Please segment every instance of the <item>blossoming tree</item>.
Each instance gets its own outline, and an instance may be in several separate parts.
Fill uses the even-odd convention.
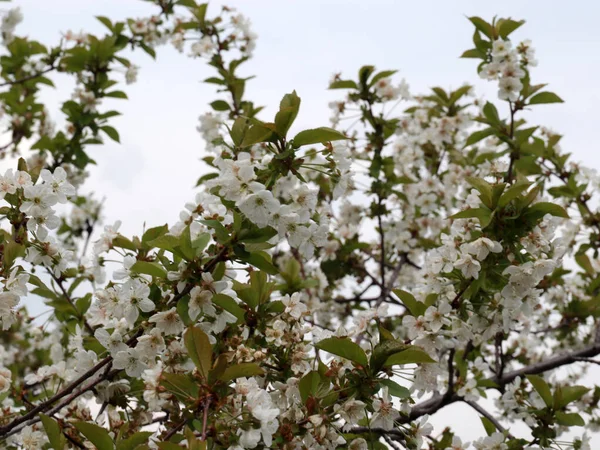
[[[289,135],[290,128],[302,108],[296,91],[283,96],[276,117],[266,117],[244,94],[248,76],[239,69],[251,57],[256,39],[245,17],[225,7],[216,16],[194,0],[150,0],[157,8],[156,16],[118,21],[97,17],[108,28],[105,36],[69,33],[53,48],[17,35],[14,28],[23,19],[16,8],[2,19],[1,93],[3,137],[2,154],[15,164],[1,176],[0,295],[0,445],[6,449],[95,448],[101,450],[188,449],[483,449],[590,448],[584,428],[598,426],[600,390],[583,377],[600,350],[600,214],[593,209],[596,173],[572,163],[560,147],[561,135],[523,121],[522,111],[562,100],[533,81],[534,51],[530,44],[509,39],[523,21],[472,17],[474,47],[461,56],[478,60],[477,74],[498,84],[498,99],[486,102],[474,97],[470,86],[415,95],[390,72],[363,65],[355,77],[335,75],[329,86],[345,95],[333,107],[332,124]],[[137,70],[122,54],[128,48],[156,56],[157,46],[168,43],[190,56],[207,60],[206,78],[220,93],[198,126],[210,155],[203,160],[214,169],[199,179],[193,201],[185,205],[178,223],[151,227],[134,236],[119,235],[119,222],[100,230],[101,204],[85,193],[86,168],[93,163],[94,147],[105,139],[120,140],[110,119],[120,113],[102,108],[104,98],[127,99],[118,84],[135,82]],[[466,403],[481,416],[481,437],[468,443],[452,427],[434,430],[427,417],[456,402]],[[70,75],[77,81],[73,96],[61,104],[68,129],[57,131],[38,94],[52,87],[55,72]],[[23,299],[46,304],[50,311],[41,318],[28,316]],[[510,431],[509,423],[526,423],[530,433]],[[344,118],[359,117],[351,127]]]

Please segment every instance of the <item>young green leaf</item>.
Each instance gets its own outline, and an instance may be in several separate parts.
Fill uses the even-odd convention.
[[[405,349],[390,356],[385,362],[385,366],[428,363],[432,363],[436,361],[430,357],[429,354],[419,347],[415,346],[407,346]]]
[[[345,135],[340,132],[330,128],[324,127],[306,130],[299,133],[293,138],[293,145],[295,149],[302,146],[339,140],[343,140],[348,139]]]
[[[264,370],[259,366],[255,363],[238,363],[240,364],[233,365],[226,368],[223,373],[219,378],[221,381],[228,382],[235,379],[245,377],[249,377],[260,376],[264,374]]]
[[[63,450],[66,445],[66,440],[65,436],[61,432],[60,426],[56,420],[44,414],[39,415],[47,435],[50,443],[51,448],[55,450]]]
[[[155,262],[141,261],[136,261],[130,269],[134,273],[142,274],[146,274],[150,275],[154,277],[165,278],[167,274],[166,270],[159,264]]]
[[[368,367],[368,359],[363,349],[357,344],[347,338],[331,337],[322,340],[315,344],[316,348],[352,361],[364,367]]]
[[[74,422],[73,426],[82,434],[94,445],[96,446],[98,450],[114,450],[115,447],[112,439],[109,435],[109,432],[104,428],[93,423],[85,422]]]
[[[541,377],[537,375],[527,375],[526,377],[541,397],[546,405],[551,408],[553,404],[553,397],[549,387],[545,380]]]
[[[275,126],[277,133],[280,137],[285,138],[289,129],[293,123],[298,113],[301,101],[301,100],[294,90],[291,94],[286,94],[281,101],[279,111],[275,117]]]
[[[207,335],[201,328],[194,326],[187,328],[184,334],[184,343],[190,357],[201,375],[206,378],[211,367],[212,361],[212,346]]]
[[[564,101],[557,95],[551,92],[544,91],[546,92],[541,92],[537,94],[530,98],[528,104],[532,105],[535,104],[561,103]]]

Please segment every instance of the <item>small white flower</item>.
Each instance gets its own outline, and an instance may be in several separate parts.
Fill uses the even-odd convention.
[[[128,376],[136,378],[140,378],[143,371],[149,367],[141,360],[138,350],[131,348],[127,348],[127,350],[118,352],[114,358],[113,363],[113,367],[116,369],[124,369]]]
[[[212,317],[216,317],[216,308],[213,306],[212,301],[213,294],[210,290],[205,290],[198,286],[195,286],[190,293],[190,297],[188,313],[190,318],[194,320],[198,317],[201,312],[208,316]]]
[[[237,206],[247,218],[260,227],[264,227],[268,225],[272,215],[279,211],[280,205],[278,200],[274,198],[272,192],[265,190],[261,190],[257,192],[249,195]]]
[[[371,427],[378,427],[389,430],[394,428],[394,421],[400,416],[399,412],[394,409],[391,399],[388,393],[388,389],[384,387],[382,396],[375,399],[372,404],[373,406],[374,412],[371,418]]]
[[[6,392],[10,389],[12,376],[12,372],[4,367],[0,367],[0,393]]]
[[[480,263],[476,260],[475,260],[470,254],[466,253],[454,263],[454,267],[462,271],[463,276],[467,278],[473,278],[478,279],[481,267]]]
[[[284,296],[281,300],[285,307],[285,312],[298,321],[308,309],[306,305],[302,301],[302,294],[298,292],[295,293],[293,293],[291,297],[288,295]]]
[[[157,328],[162,331],[165,335],[175,335],[181,333],[184,329],[184,325],[179,316],[177,312],[175,307],[171,308],[171,309],[157,313],[150,318],[148,322],[155,323]]]

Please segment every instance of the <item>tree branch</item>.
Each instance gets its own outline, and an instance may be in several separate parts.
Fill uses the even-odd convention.
[[[594,343],[594,344],[566,354],[556,356],[540,362],[505,373],[500,377],[496,376],[488,379],[498,385],[497,389],[502,387],[519,377],[532,374],[539,374],[566,365],[576,362],[582,358],[590,358],[600,354],[600,343]],[[397,422],[404,423],[408,423],[413,421],[426,414],[433,414],[447,405],[464,399],[460,395],[454,394],[450,396],[445,396],[445,394],[438,394],[433,396],[429,399],[413,406],[409,415],[403,418],[399,418]]]
[[[49,409],[55,403],[63,398],[72,394],[68,399],[68,403],[103,380],[104,376],[94,381],[85,389],[74,392],[80,385],[93,376],[103,367],[112,362],[112,357],[108,356],[102,360],[68,385],[62,390],[47,400],[41,403],[24,415],[17,418],[8,424],[0,428],[0,438],[4,438],[9,436],[9,432],[19,425],[34,418],[35,422],[39,421],[39,414]],[[136,342],[138,337],[144,332],[141,328],[126,342],[129,347]]]
[[[480,414],[489,420],[496,428],[499,431],[506,434],[509,438],[514,439],[514,436],[504,428],[494,416],[477,403],[473,401],[463,399],[463,402],[467,404],[477,411]]]

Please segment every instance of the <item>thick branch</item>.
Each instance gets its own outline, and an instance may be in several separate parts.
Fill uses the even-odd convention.
[[[492,377],[489,380],[495,383],[500,388],[513,381],[517,378],[525,375],[538,374],[566,365],[577,362],[582,358],[590,358],[600,354],[600,344],[596,343],[585,348],[561,355],[556,356],[543,361],[508,372],[499,377]],[[433,414],[447,405],[464,399],[460,395],[454,394],[450,396],[443,394],[438,394],[414,406],[408,416],[397,420],[401,423],[408,423],[413,421],[426,414]]]

